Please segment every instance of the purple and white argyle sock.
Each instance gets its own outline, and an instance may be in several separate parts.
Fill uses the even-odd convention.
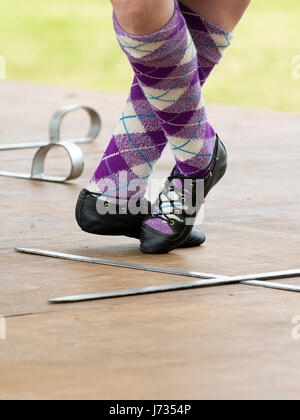
[[[147,183],[155,164],[160,157],[167,143],[166,133],[161,129],[161,122],[165,124],[164,115],[164,110],[157,115],[146,98],[137,78],[135,77],[125,109],[106,152],[87,188],[92,192],[102,194],[116,195],[127,200],[139,189],[139,195],[143,196],[147,187]],[[181,6],[182,13],[196,45],[198,58],[200,81],[201,85],[205,84],[206,79],[214,67],[221,59],[226,47],[230,44],[233,35],[204,20],[199,16],[185,7]],[[125,36],[136,42],[136,38],[143,38],[142,43],[147,47],[155,47],[148,37],[135,37],[124,32],[115,21],[118,38]],[[156,85],[158,68],[153,67],[147,75],[141,75],[147,78],[148,85]],[[154,51],[149,54],[137,50],[144,49],[133,46],[134,55],[139,54],[147,58],[148,54],[153,59]],[[176,5],[176,11],[171,22],[161,31],[165,32],[174,21],[180,18],[179,10]],[[167,124],[167,129],[176,129],[177,118]],[[166,56],[165,61],[166,67],[161,67],[161,73],[170,73]],[[183,114],[183,119],[189,123],[188,118],[193,113],[189,111]],[[210,165],[204,160],[203,169]],[[180,108],[185,104],[180,101]],[[138,57],[134,57],[136,60],[138,65]],[[161,36],[160,31],[156,35]],[[197,173],[201,176],[201,170]],[[184,54],[178,50],[179,54]]]
[[[187,177],[196,177],[206,171],[211,162],[215,146],[216,134],[213,128],[208,121],[199,77],[197,51],[185,21],[181,13],[177,0],[175,0],[175,10],[172,18],[167,25],[155,33],[143,36],[136,36],[128,33],[122,29],[115,16],[114,21],[116,34],[121,47],[129,59],[140,86],[152,108],[171,147],[181,173]]]

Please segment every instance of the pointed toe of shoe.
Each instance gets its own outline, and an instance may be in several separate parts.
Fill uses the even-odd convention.
[[[166,254],[177,248],[184,249],[198,247],[202,246],[206,241],[206,235],[202,232],[197,230],[193,230],[186,240],[182,243],[179,239],[168,238],[164,235],[162,236],[158,233],[156,234],[143,228],[141,235],[141,244],[140,249],[143,253],[148,254]]]
[[[141,234],[141,241],[140,250],[145,254],[165,254],[171,251],[175,248],[173,248],[168,244],[164,238],[160,238],[159,236],[154,236],[153,233],[143,230]]]
[[[194,229],[191,234],[190,237],[178,248],[186,249],[184,248],[189,248],[198,247],[202,245],[206,242],[206,234],[201,231]]]

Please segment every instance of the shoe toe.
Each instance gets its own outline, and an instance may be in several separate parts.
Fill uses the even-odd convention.
[[[140,249],[143,253],[148,254],[165,254],[171,251],[173,247],[167,246],[170,244],[166,244],[166,240],[162,238],[157,237],[157,238],[152,236],[154,235],[146,232],[142,232],[141,237],[141,244]]]
[[[198,247],[202,245],[206,242],[206,235],[202,232],[198,230],[194,229],[191,234],[190,237],[178,248],[183,248],[181,249],[187,248]]]

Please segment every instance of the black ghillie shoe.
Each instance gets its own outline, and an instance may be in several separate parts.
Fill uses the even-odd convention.
[[[129,214],[127,206],[114,205],[98,199],[97,195],[83,189],[79,196],[76,208],[76,219],[79,226],[83,231],[92,234],[107,236],[125,236],[137,239],[141,239],[141,232],[142,224],[145,219],[151,212],[151,203],[145,199],[141,206],[141,211],[138,215]],[[203,244],[206,239],[205,234],[195,229],[189,236],[185,242],[181,244],[180,248],[197,247]],[[103,206],[107,214],[102,214]],[[110,210],[115,213],[110,215]]]
[[[206,177],[202,180],[193,179],[181,176],[175,167],[171,175],[168,180],[164,189],[160,195],[157,203],[152,215],[148,216],[143,223],[141,237],[141,251],[150,254],[160,254],[167,253],[182,246],[192,233],[195,222],[204,200],[210,191],[220,180],[225,174],[227,167],[227,153],[225,147],[217,136],[215,152],[210,171]]]

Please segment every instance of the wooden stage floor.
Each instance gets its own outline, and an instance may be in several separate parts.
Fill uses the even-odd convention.
[[[209,196],[206,207],[206,218],[203,228],[209,237],[206,245],[198,249],[176,251],[167,256],[144,256],[139,251],[137,241],[124,238],[115,239],[89,236],[78,229],[74,219],[74,208],[79,191],[87,182],[98,162],[120,113],[125,99],[123,95],[2,81],[0,102],[1,116],[0,136],[2,144],[46,138],[49,119],[55,110],[65,104],[80,103],[94,107],[102,115],[104,127],[100,137],[92,144],[82,146],[86,164],[84,176],[68,185],[50,184],[0,177],[1,211],[1,235],[0,250],[1,272],[0,314],[7,319],[7,340],[0,340],[0,399],[9,399],[299,399],[300,341],[292,340],[293,318],[300,314],[300,294],[239,285],[59,306],[48,305],[46,299],[70,294],[89,293],[170,283],[184,280],[179,277],[15,254],[13,250],[16,246],[38,248],[136,263],[229,275],[246,274],[299,268],[299,216],[300,212],[299,167],[300,148],[299,141],[300,115],[220,106],[208,106],[210,118],[228,147],[231,162],[226,178]],[[1,170],[29,172],[33,151],[1,152]],[[65,134],[82,136],[87,125],[86,117],[79,114],[66,120]],[[63,170],[66,161],[62,155],[54,153],[48,161],[48,170]],[[173,163],[168,150],[157,170],[158,176],[167,176]],[[289,279],[288,283],[300,285],[300,279]]]

